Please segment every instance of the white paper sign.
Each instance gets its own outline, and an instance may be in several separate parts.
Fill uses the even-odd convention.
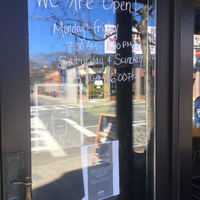
[[[84,189],[85,197],[81,200],[99,200],[107,198],[112,196],[116,196],[119,195],[119,144],[118,140],[116,141],[112,141],[98,144],[97,150],[95,146],[96,145],[82,146],[81,149],[82,170],[83,174]],[[96,149],[95,151],[95,155],[96,157],[95,162],[93,158],[94,154],[94,149]]]

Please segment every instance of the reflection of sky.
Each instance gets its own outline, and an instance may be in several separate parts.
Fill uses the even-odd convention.
[[[38,6],[38,2],[41,1],[41,5],[45,1],[47,1],[49,5],[49,0],[28,0],[29,8],[29,43],[30,55],[31,57],[41,52],[48,54],[55,52],[68,52],[74,54],[74,50],[72,51],[73,48],[70,48],[70,46],[74,46],[75,42],[75,36],[70,34],[66,34],[63,38],[58,31],[53,35],[53,25],[57,20],[51,17],[51,21],[45,20],[44,21],[45,17],[50,16],[56,16],[58,20],[62,21],[63,18],[83,19],[83,15],[86,22],[90,22],[93,26],[95,20],[100,19],[99,23],[96,25],[115,24],[114,20],[115,16],[114,15],[113,10],[104,10],[102,4],[97,3],[98,0],[92,1],[96,2],[94,6],[92,4],[93,10],[83,9],[78,10],[78,12],[74,12],[73,9],[69,8],[69,3],[73,0],[65,0],[63,5],[56,8],[52,8],[49,6],[46,8]],[[104,42],[98,42],[82,40],[81,41],[78,37],[77,41],[78,47],[78,52],[83,55],[93,53],[104,53]],[[150,25],[155,25],[155,20],[150,17]],[[88,38],[93,38],[93,36],[87,33],[85,36]],[[102,33],[97,33],[99,36],[104,37],[104,33],[100,32]],[[137,4],[135,8],[139,8],[143,5]],[[59,0],[52,0],[53,4]],[[136,19],[138,20],[141,18],[137,16]],[[73,25],[75,23],[70,21]],[[99,0],[101,2],[104,0]],[[91,48],[87,47],[91,46]]]
[[[53,22],[44,21],[44,18],[36,19],[30,16],[35,16],[39,17],[43,16],[50,16],[54,15],[61,19],[66,17],[76,19],[82,19],[83,15],[85,16],[85,20],[90,22],[90,21],[94,23],[94,20],[99,19],[98,25],[103,24],[114,24],[114,15],[111,10],[107,11],[103,10],[102,7],[98,4],[95,5],[93,10],[85,9],[85,15],[82,10],[77,11],[75,18],[71,9],[65,5],[62,11],[61,7],[57,8],[38,8],[38,0],[29,0],[29,41],[30,54],[31,56],[40,52],[48,53],[65,51],[70,52],[71,48],[70,47],[71,44],[66,45],[67,42],[73,42],[74,46],[75,36],[70,34],[67,34],[62,38],[58,31],[53,35],[53,25],[56,20]],[[80,52],[83,47],[88,47],[93,45],[93,48],[89,48],[97,53],[103,53],[104,49],[104,42],[95,42],[81,41],[78,37],[78,44],[80,44]],[[94,37],[87,33],[85,37],[92,38]],[[102,33],[97,33],[102,37],[105,35]],[[89,49],[86,50],[89,52]],[[74,24],[74,22],[71,23]]]

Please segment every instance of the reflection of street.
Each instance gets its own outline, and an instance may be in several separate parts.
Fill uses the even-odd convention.
[[[85,145],[94,144],[98,123],[100,113],[104,113],[106,108],[107,113],[115,114],[115,102],[103,101],[99,100],[87,102],[80,105],[80,103],[72,104],[66,104],[63,99],[59,98],[44,96],[39,96],[38,106],[34,106],[34,99],[31,99],[31,118],[32,154],[33,176],[33,189],[36,191],[35,189],[56,180],[67,172],[73,171],[81,168],[81,160],[80,145]],[[134,136],[134,146],[144,146],[146,142],[145,133],[145,106],[144,102],[134,102],[134,120],[133,124]],[[82,111],[82,118],[81,116]]]
[[[62,148],[74,146],[78,146],[81,144],[89,144],[96,135],[99,117],[99,113],[104,113],[104,109],[105,105],[108,106],[108,113],[115,114],[115,104],[111,102],[96,101],[84,103],[81,107],[79,103],[75,104],[64,104],[62,101],[52,97],[46,97],[40,96],[38,106],[32,106],[31,109],[32,120],[34,120],[38,117],[38,121],[44,124],[48,132],[51,133],[52,137],[60,144]],[[134,141],[134,145],[137,146],[145,144],[145,106],[143,102],[134,104],[134,119],[133,123]],[[34,128],[32,124],[32,130],[37,129],[37,124],[36,123]],[[36,146],[37,145],[33,146],[33,151],[37,150]],[[80,118],[81,112],[82,108],[82,119]],[[34,136],[33,132],[31,136]],[[42,149],[41,147],[38,149]]]

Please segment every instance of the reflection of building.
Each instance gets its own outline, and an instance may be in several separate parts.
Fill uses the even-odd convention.
[[[66,62],[60,63],[60,65],[66,69],[67,84],[77,83],[81,83],[83,85],[82,98],[85,99],[110,99],[111,97],[111,87],[110,78],[112,73],[113,75],[114,71],[114,65],[112,59],[114,58],[112,58],[107,55],[102,55],[92,54],[84,58],[80,59],[78,64],[70,64]]]
[[[60,70],[54,69],[49,69],[47,73],[45,75],[44,82],[46,83],[50,83],[48,84],[54,83],[59,84],[61,81]],[[45,87],[44,91],[47,95],[56,96],[60,96],[60,88],[57,86],[54,86],[50,87]]]
[[[93,99],[101,99],[116,100],[116,85],[118,80],[120,82],[124,80],[124,77],[133,82],[133,98],[139,100],[145,98],[145,84],[144,76],[143,59],[141,55],[137,55],[133,56],[134,60],[132,74],[124,75],[116,74],[116,69],[114,61],[114,55],[104,55],[92,54],[79,60],[79,63],[67,62],[63,62],[58,63],[52,68],[45,68],[44,83],[47,84],[77,84],[82,84],[82,94],[80,97],[80,92],[78,86],[76,87],[65,89],[62,87],[57,86],[45,87],[42,92],[43,94],[50,95],[56,97],[60,96],[65,97],[69,92],[73,97],[73,101],[80,99],[86,100]],[[154,68],[152,74],[154,78]]]
[[[117,81],[123,81],[120,75],[116,74],[116,70],[114,62],[114,55],[104,55],[92,54],[87,57],[79,60],[80,64],[72,64],[68,62],[61,62],[59,65],[66,70],[66,79],[68,84],[80,83],[83,84],[82,99],[107,99],[116,100],[116,85]],[[130,77],[128,79],[133,81],[133,99],[144,99],[145,95],[145,91],[144,70],[142,66],[143,59],[141,55],[135,55],[134,58],[135,63],[133,65],[133,70],[131,75],[126,75]],[[154,78],[154,69],[152,74]]]

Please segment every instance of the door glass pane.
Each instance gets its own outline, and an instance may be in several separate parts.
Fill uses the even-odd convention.
[[[133,52],[137,60],[133,66],[133,70],[135,75],[134,88],[133,113],[133,132],[134,172],[134,179],[135,183],[134,188],[134,199],[154,199],[154,187],[155,189],[154,170],[155,153],[154,151],[155,145],[154,141],[155,133],[155,126],[154,128],[155,118],[154,116],[155,112],[155,86],[156,76],[155,78],[156,67],[155,58],[156,54],[155,50],[156,44],[156,34],[155,1],[153,1],[152,4],[136,4],[136,13],[133,15],[135,20],[140,24],[139,29],[137,25],[133,26],[136,30],[136,33],[141,33],[141,35],[133,34]],[[142,18],[137,18],[138,14],[137,9],[140,17],[140,9],[142,12]],[[142,29],[145,30],[146,38],[142,32]],[[147,24],[147,27],[143,27],[141,24]],[[149,14],[145,17],[146,12]]]
[[[154,122],[155,100],[155,91],[156,23],[155,1],[123,1],[101,0],[96,1],[90,0],[28,0],[29,26],[30,92],[32,159],[33,200],[89,200],[112,199],[154,199],[155,180],[154,167],[155,158],[154,153],[155,145],[154,141],[155,133]]]

